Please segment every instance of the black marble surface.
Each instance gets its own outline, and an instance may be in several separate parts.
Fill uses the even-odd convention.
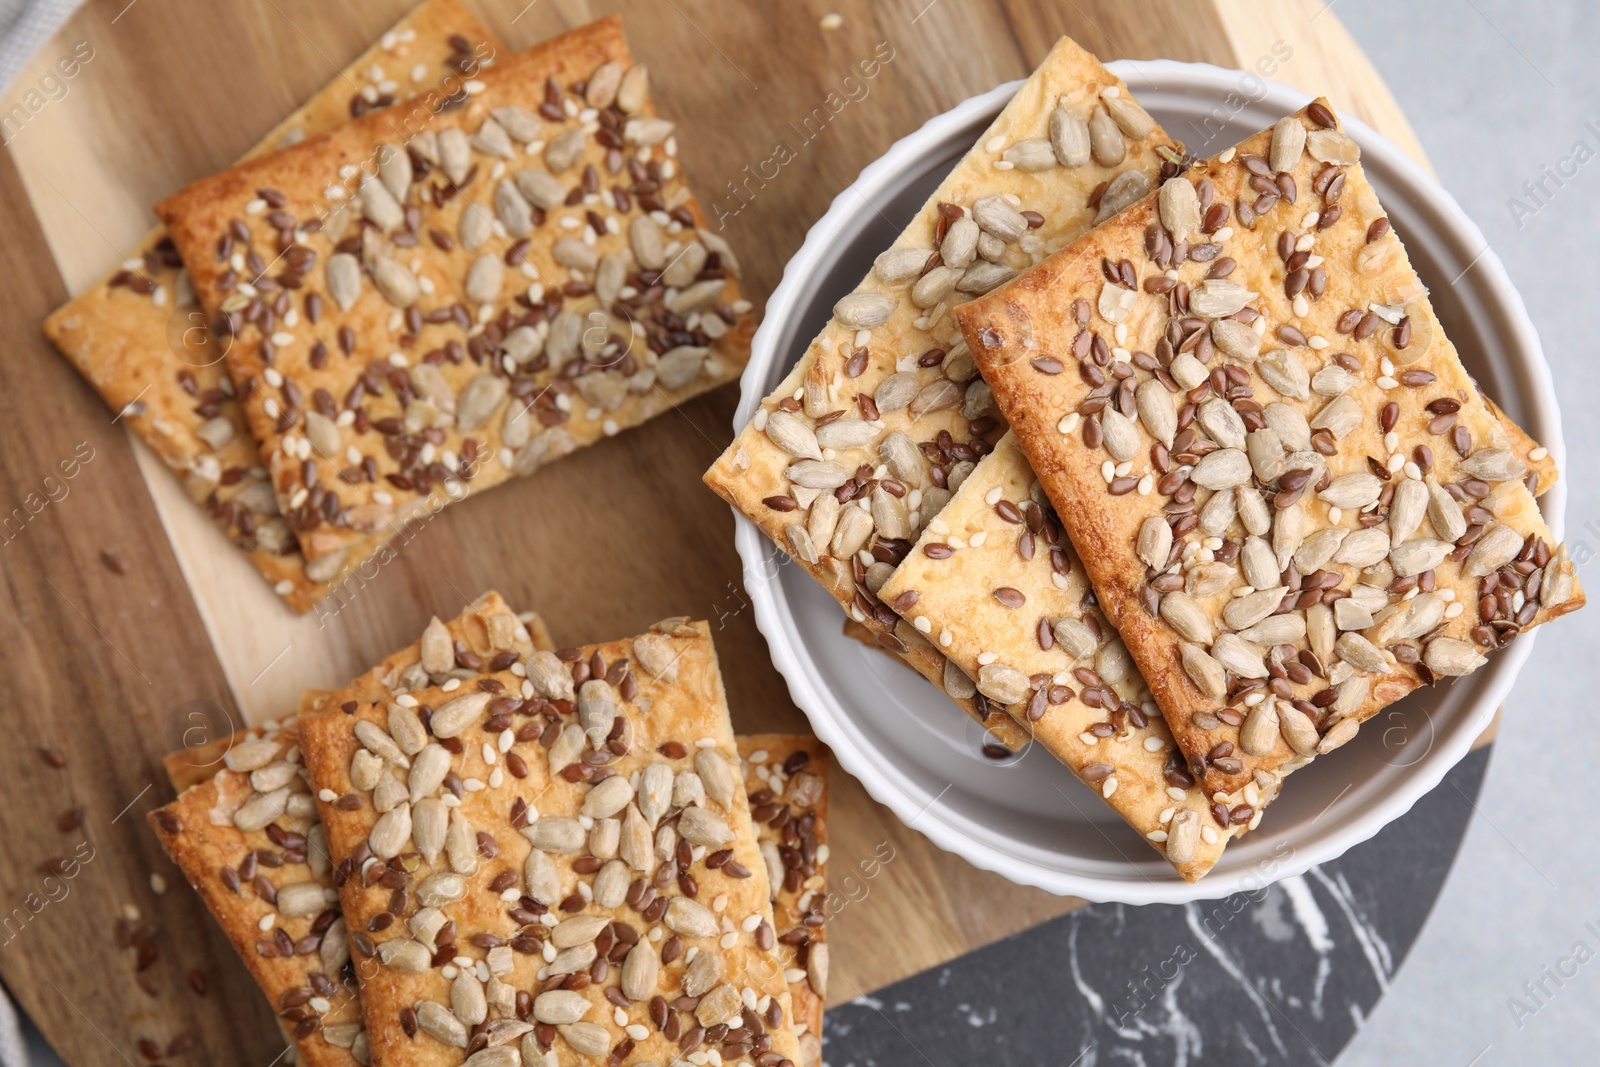
[[[832,1010],[826,1018],[824,1056],[829,1067],[907,1067],[1002,1063],[1053,1067],[1322,1064],[1333,1062],[1385,992],[1432,908],[1463,837],[1486,768],[1489,749],[1472,753],[1406,815],[1339,859],[1256,891],[1189,905],[1092,905]]]

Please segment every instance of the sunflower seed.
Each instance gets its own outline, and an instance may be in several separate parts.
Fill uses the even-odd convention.
[[[1347,535],[1347,531],[1337,527],[1318,529],[1306,536],[1294,553],[1293,559],[1296,569],[1303,574],[1313,573],[1328,563]]]
[[[1212,322],[1210,333],[1213,342],[1224,354],[1245,363],[1253,363],[1259,355],[1260,338],[1253,329],[1236,320],[1228,318],[1219,318]],[[1170,182],[1162,188],[1164,193],[1165,189],[1177,183]]]
[[[629,68],[622,76],[616,95],[615,102],[617,107],[626,114],[636,114],[644,108],[648,98],[649,75],[647,67],[641,64]]]
[[[1294,170],[1307,141],[1307,132],[1305,126],[1295,116],[1288,116],[1275,123],[1272,132],[1269,163],[1271,171],[1279,173]]]
[[[1193,810],[1183,810],[1174,815],[1167,829],[1168,834],[1165,849],[1166,857],[1171,863],[1181,865],[1192,862],[1197,854],[1201,827],[1199,813]]]
[[[1323,735],[1316,748],[1318,754],[1326,754],[1342,746],[1355,737],[1359,727],[1359,721],[1354,718],[1344,718],[1335,724],[1327,733]]]
[[[392,859],[403,851],[411,839],[412,825],[409,805],[401,804],[379,817],[369,834],[368,845],[374,855],[380,859]]]
[[[812,944],[808,955],[806,971],[808,982],[818,997],[825,999],[826,995],[829,970],[829,948],[827,943],[819,941]]]
[[[439,132],[437,140],[439,164],[452,184],[458,185],[464,181],[472,165],[470,143],[466,134],[458,128],[449,128]]]
[[[1030,687],[1029,677],[1018,670],[1000,663],[990,663],[980,666],[977,682],[977,689],[990,699],[1004,705],[1020,704],[1028,698]]]
[[[1223,608],[1223,617],[1228,626],[1237,631],[1246,629],[1267,618],[1283,600],[1286,589],[1280,585],[1260,589],[1243,597],[1233,598]]]
[[[1389,534],[1380,528],[1367,528],[1351,531],[1332,558],[1334,562],[1363,569],[1377,564],[1388,556],[1391,546]]]
[[[1175,381],[1185,390],[1193,389],[1209,378],[1209,372],[1191,353],[1181,353],[1172,362],[1169,369]]]
[[[1540,600],[1545,609],[1552,611],[1570,600],[1574,586],[1574,576],[1569,567],[1568,553],[1564,543],[1557,546],[1545,570]]]
[[[543,136],[543,124],[533,112],[519,106],[502,106],[491,109],[491,116],[510,136],[525,144],[538,140]]]
[[[387,300],[396,307],[407,307],[415,303],[420,293],[419,283],[411,271],[400,263],[388,257],[377,256],[372,265],[374,283]]]
[[[789,455],[802,459],[821,461],[823,457],[816,434],[803,416],[779,409],[769,413],[764,430],[769,439],[780,449]]]
[[[468,1030],[449,1009],[434,1001],[422,1001],[416,1005],[417,1024],[422,1030],[448,1046],[466,1049],[468,1041]]]
[[[656,365],[657,379],[662,388],[673,390],[686,388],[698,378],[710,352],[708,348],[690,345],[680,345],[669,350],[659,358]]]
[[[1266,678],[1268,674],[1264,661],[1264,652],[1261,646],[1238,635],[1225,633],[1218,636],[1210,651],[1221,666],[1238,677],[1249,678]],[[1296,616],[1282,616],[1278,618],[1299,618]]]
[[[1239,747],[1246,753],[1253,756],[1262,757],[1270,755],[1280,734],[1281,726],[1277,699],[1270,696],[1251,710],[1241,728],[1239,736]]]
[[[1332,400],[1318,411],[1308,423],[1313,430],[1326,429],[1337,440],[1341,440],[1359,426],[1364,416],[1361,404],[1351,395],[1342,395]]]
[[[1174,591],[1163,595],[1159,609],[1161,617],[1184,639],[1200,645],[1210,645],[1213,640],[1213,630],[1209,616],[1195,599],[1182,591]]]
[[[1394,546],[1389,555],[1390,563],[1398,577],[1410,577],[1438,567],[1454,547],[1451,543],[1423,537],[1419,537]]]
[[[1159,380],[1152,378],[1141,383],[1136,390],[1136,407],[1142,424],[1150,434],[1164,445],[1170,448],[1177,430],[1177,415],[1172,395]]]
[[[378,157],[378,178],[397,203],[403,205],[406,200],[413,178],[413,171],[410,156],[404,149],[392,144],[385,144],[380,147]]]
[[[490,253],[484,253],[474,260],[467,274],[464,290],[468,300],[478,304],[492,304],[498,300],[502,287],[505,273],[503,261],[500,256]]]
[[[1285,740],[1298,756],[1309,757],[1317,753],[1319,743],[1321,739],[1314,723],[1307,715],[1287,702],[1279,702],[1277,708],[1281,733]]]
[[[675,126],[671,122],[657,117],[640,115],[629,119],[624,126],[623,135],[626,143],[637,146],[651,146],[660,143],[672,134]]]
[[[712,849],[720,848],[734,839],[734,833],[725,820],[703,807],[689,807],[679,816],[678,829],[680,836],[691,844]]]
[[[1245,448],[1253,471],[1257,479],[1264,484],[1270,484],[1285,472],[1285,451],[1276,432],[1268,426],[1251,432],[1245,438]]]
[[[1519,479],[1526,473],[1526,466],[1510,449],[1496,448],[1485,448],[1474,452],[1460,463],[1458,469],[1467,476],[1491,482]]]
[[[440,800],[430,797],[413,802],[412,808],[412,835],[415,846],[429,864],[433,864],[444,849],[448,831],[450,811]]]
[[[1430,507],[1428,487],[1421,482],[1411,479],[1403,479],[1396,487],[1390,506],[1388,519],[1392,541],[1398,544],[1407,541],[1417,529],[1426,510]]]
[[[707,907],[688,897],[673,897],[667,906],[662,921],[672,931],[686,937],[714,937],[721,931],[716,917]]]
[[[1007,243],[1016,242],[1027,230],[1027,220],[1004,198],[997,195],[981,198],[972,205],[972,218],[981,229]]]
[[[556,904],[562,897],[563,893],[560,875],[553,860],[546,851],[535,848],[524,861],[523,880],[525,892],[536,901],[547,906]],[[548,821],[541,818],[540,822]]]
[[[1150,179],[1142,169],[1128,168],[1112,178],[1101,197],[1094,221],[1098,225],[1150,193]]]
[[[389,968],[405,973],[422,973],[428,969],[431,955],[423,945],[409,938],[395,938],[378,944],[378,953],[380,961]]]
[[[1097,104],[1091,113],[1087,123],[1092,155],[1096,163],[1104,167],[1111,167],[1120,164],[1126,158],[1126,145],[1121,131],[1104,106]]]
[[[1274,350],[1261,356],[1257,364],[1257,373],[1277,392],[1288,399],[1303,400],[1309,396],[1309,374],[1297,355],[1289,350]]]
[[[1463,572],[1467,577],[1476,578],[1492,573],[1514,560],[1522,550],[1524,540],[1522,535],[1509,526],[1497,523],[1490,526],[1475,543],[1463,566]]]
[[[1247,537],[1241,551],[1241,559],[1246,581],[1256,589],[1267,589],[1275,586],[1279,579],[1280,572],[1271,548],[1261,536],[1252,535]]]
[[[1310,521],[1302,504],[1298,503],[1290,507],[1279,511],[1273,521],[1272,534],[1272,545],[1280,573],[1287,566],[1305,539]]]
[[[1129,138],[1135,140],[1143,139],[1155,130],[1156,123],[1131,96],[1123,92],[1112,94],[1108,90],[1101,93],[1101,103],[1123,133]]]
[[[913,286],[911,292],[912,302],[918,307],[924,309],[932,308],[945,298],[956,286],[961,279],[963,271],[947,266],[938,266],[921,276]]]
[[[1116,323],[1124,322],[1132,311],[1137,295],[1134,291],[1106,281],[1102,286],[1097,302],[1097,309],[1102,317],[1109,322]]]
[[[702,748],[696,751],[694,762],[695,769],[704,785],[707,794],[714,803],[729,811],[733,804],[738,783],[737,775],[727,759],[712,748]]]
[[[1223,448],[1203,456],[1195,466],[1190,476],[1192,481],[1204,488],[1217,490],[1246,485],[1253,475],[1248,457],[1241,449]]]
[[[470,143],[473,148],[484,154],[502,159],[515,159],[518,151],[505,130],[492,116],[485,119],[478,131],[471,136]]]
[[[484,710],[493,698],[488,692],[479,692],[451,700],[439,707],[430,718],[430,728],[436,736],[444,738],[454,737],[481,718]]]
[[[1377,476],[1367,472],[1355,472],[1335,479],[1317,495],[1329,505],[1350,510],[1357,510],[1377,501],[1384,483]]]
[[[1200,233],[1201,223],[1201,210],[1195,186],[1188,179],[1167,181],[1161,186],[1158,199],[1158,213],[1161,223],[1166,229],[1175,243],[1187,242]],[[1239,325],[1253,335],[1254,331]]]
[[[359,720],[353,729],[354,736],[368,750],[385,761],[403,769],[409,768],[410,762],[407,756],[390,735],[376,724],[366,720]]]
[[[1354,140],[1336,129],[1315,129],[1307,132],[1305,149],[1318,162],[1345,165],[1352,165],[1358,162],[1360,157],[1359,147]]]
[[[841,325],[850,329],[873,329],[887,322],[895,307],[894,300],[881,292],[859,291],[843,298],[833,306],[834,315]]]
[[[1007,148],[1002,155],[1003,160],[1012,164],[1018,171],[1038,171],[1050,169],[1058,164],[1050,141],[1042,138],[1019,140]]]
[[[1253,645],[1265,647],[1283,644],[1297,643],[1306,637],[1307,625],[1305,617],[1296,613],[1269,616],[1256,624],[1240,631],[1237,637]]]
[[[326,281],[329,294],[343,311],[348,312],[360,296],[361,284],[361,269],[359,260],[353,255],[348,253],[336,253],[329,257],[326,266]]]
[[[426,907],[442,908],[463,898],[467,890],[467,883],[462,876],[453,872],[445,872],[431,875],[415,888],[418,902]]]
[[[1219,445],[1227,449],[1244,449],[1246,441],[1245,426],[1241,417],[1229,401],[1219,397],[1214,397],[1201,404],[1198,413],[1198,420],[1209,436]]]
[[[1342,659],[1360,670],[1370,673],[1386,673],[1389,669],[1389,661],[1384,653],[1364,637],[1354,632],[1343,633],[1336,643],[1336,651]]]
[[[1237,516],[1236,499],[1236,490],[1223,490],[1213,493],[1200,509],[1199,518],[1200,527],[1208,535],[1218,537],[1225,535]],[[1228,572],[1231,579],[1231,568]]]
[[[1223,667],[1216,659],[1199,646],[1184,641],[1181,645],[1181,661],[1187,675],[1200,691],[1208,697],[1219,698],[1226,694],[1226,675]]]
[[[586,835],[583,827],[575,818],[549,816],[541,818],[522,831],[536,850],[557,853],[569,853],[578,851],[583,848]]]
[[[577,696],[578,721],[593,746],[597,749],[603,748],[618,718],[623,715],[622,707],[612,686],[605,679],[592,679],[579,686]]]
[[[1017,274],[1016,270],[1002,263],[976,262],[965,271],[956,286],[957,291],[981,295],[994,289],[1008,281]]]
[[[1057,106],[1049,118],[1049,140],[1056,159],[1063,167],[1077,167],[1086,164],[1091,159],[1091,144],[1088,124],[1081,118],[1073,114],[1065,106]]]
[[[865,545],[868,538],[872,535],[874,527],[872,516],[858,507],[846,507],[842,511],[830,544],[830,554],[838,559],[845,560],[849,559]]]
[[[1172,544],[1172,536],[1171,527],[1163,516],[1154,515],[1145,519],[1139,530],[1136,548],[1138,557],[1148,566],[1155,569],[1160,569],[1166,567]]]
[[[914,279],[921,273],[929,258],[928,251],[915,248],[892,248],[878,255],[874,263],[874,272],[880,280],[890,284],[899,284]],[[956,222],[971,222],[964,218]]]
[[[358,187],[358,195],[364,216],[386,234],[405,224],[405,213],[396,197],[378,177],[368,174],[362,177]]]
[[[417,753],[409,772],[408,781],[408,799],[414,803],[435,793],[442,784],[450,769],[451,755],[442,745],[429,743]]]

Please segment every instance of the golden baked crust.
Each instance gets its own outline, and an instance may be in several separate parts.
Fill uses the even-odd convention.
[[[483,1043],[519,1047],[535,1063],[554,1045],[560,1062],[602,1062],[612,1052],[663,1062],[691,1050],[696,1026],[720,1035],[723,1062],[739,1062],[756,1041],[791,1063],[799,1059],[788,993],[778,958],[765,864],[757,847],[717,664],[706,624],[670,619],[638,637],[554,655],[543,653],[465,684],[345,708],[302,723],[309,773],[316,788],[359,973],[374,1064],[460,1064]]]
[[[1087,570],[1101,605],[1127,645],[1195,772],[1210,791],[1237,789],[1258,770],[1288,769],[1349,740],[1362,720],[1423,682],[1472,670],[1483,651],[1584,602],[1571,561],[1552,539],[1522,478],[1526,470],[1461,365],[1331,110],[1320,101],[1168,184],[1010,285],[957,310],[971,348]],[[1173,256],[1173,230],[1198,255]]]
[[[51,314],[42,325],[46,335],[132,430],[176,473],[193,499],[207,509],[294,611],[307,612],[353,564],[376,548],[376,543],[352,554],[346,567],[315,567],[311,576],[260,469],[260,454],[226,372],[221,349],[210,341],[206,316],[195,302],[175,247],[164,229],[156,228],[140,242],[138,254]],[[246,154],[246,160],[346,123],[352,114],[381,106],[393,96],[380,90],[391,76],[414,89],[459,76],[468,62],[488,62],[500,47],[458,0],[425,0]]]
[[[823,1015],[829,963],[825,924],[828,912],[826,869],[828,854],[827,810],[830,766],[827,748],[813,736],[761,734],[736,738],[744,770],[746,792],[771,888],[779,957],[784,967],[793,1007],[793,1023],[802,1056],[798,1067],[821,1067]]]
[[[672,128],[649,105],[645,68],[633,66],[617,19],[609,17],[535,46],[468,81],[458,95],[429,94],[194,184],[159,205],[203,304],[232,338],[227,357],[286,518],[309,561],[347,554],[364,539],[633,425],[736,376],[747,359],[751,322],[730,248],[711,230],[682,180]]]
[[[1005,709],[1192,883],[1214,866],[1232,836],[1255,827],[1279,783],[1267,773],[1229,796],[1214,798],[1198,787],[1131,657],[1096,604],[1086,576],[1012,434],[1006,434],[970,474],[879,593],[974,681],[980,697]],[[1195,827],[1173,835],[1171,827]]]
[[[192,746],[164,758],[165,769],[180,797],[148,817],[163,845],[228,935],[308,1064],[320,1067],[368,1062],[355,974],[345,967],[344,930],[325,839],[301,764],[297,714],[231,736]],[[512,632],[510,652],[517,656],[553,647],[539,619],[519,627],[503,601],[489,593],[448,625],[435,618],[428,626],[433,674],[408,669],[421,660],[420,642],[363,675],[348,692],[392,696],[466,670],[458,662],[442,670],[437,649],[455,644],[479,641],[491,630]],[[268,823],[252,816],[241,826],[235,818],[246,805],[269,802],[257,785],[284,790],[283,812]],[[280,911],[277,895],[282,889],[304,897],[307,883],[323,889],[324,898],[312,914],[299,905]],[[320,691],[308,691],[300,707],[303,714]]]
[[[875,569],[886,574],[959,479],[1005,429],[948,312],[952,304],[991,287],[1079,236],[1126,197],[1153,186],[1165,160],[1180,158],[1167,136],[1127,95],[1126,86],[1073,41],[1063,37],[852,295],[843,300],[797,364],[705,477],[705,481],[826,587],[853,618],[943,689],[943,658],[872,595]],[[1001,715],[986,723],[1014,749],[1025,738]],[[839,493],[849,497],[842,509],[833,505]]]
[[[352,1067],[367,1060],[355,979],[346,966],[348,959],[326,848],[317,825],[316,812],[299,765],[295,719],[254,730],[227,753],[225,766],[148,817],[161,842],[221,926],[293,1038],[303,1062],[319,1067]],[[254,814],[263,805],[280,801],[277,814],[265,823]],[[252,776],[273,787],[266,795],[252,788]]]

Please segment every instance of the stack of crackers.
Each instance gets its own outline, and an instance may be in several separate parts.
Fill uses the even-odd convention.
[[[166,761],[179,797],[149,816],[158,837],[232,941],[276,1011],[304,1064],[469,1064],[473,1067],[522,1067],[639,1062],[818,1064],[826,978],[827,754],[812,737],[735,736],[707,625],[670,619],[631,639],[557,651],[537,615],[517,616],[498,594],[488,592],[448,623],[434,618],[420,638],[336,692],[307,693],[295,715]]]
[[[232,169],[193,184],[158,206],[161,223],[132,258],[48,318],[44,331],[120,416],[176,474],[293,610],[305,612],[406,529],[455,501],[616,433],[737,376],[748,357],[752,324],[732,249],[712,231],[683,181],[673,123],[654,113],[646,68],[633,62],[616,18],[599,21],[511,56],[454,0],[427,0]]]
[[[1416,687],[1467,674],[1525,630],[1584,604],[1572,561],[1543,522],[1534,499],[1556,478],[1554,460],[1485,399],[1466,373],[1330,105],[1321,99],[1211,160],[1193,160],[1092,55],[1063,38],[834,315],[705,480],[834,594],[854,627],[917,669],[1010,745],[1032,738],[1062,761],[1191,882],[1214,866],[1230,839],[1256,827],[1290,771],[1350,741],[1361,722]]]

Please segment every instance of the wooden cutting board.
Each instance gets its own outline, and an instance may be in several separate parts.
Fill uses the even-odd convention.
[[[11,744],[0,747],[0,797],[9,834],[0,856],[0,976],[70,1064],[136,1062],[141,1039],[163,1048],[184,1033],[197,1044],[171,1062],[269,1061],[283,1046],[264,1001],[186,887],[159,894],[152,879],[180,880],[147,830],[143,814],[168,797],[158,758],[170,750],[289,709],[304,686],[336,686],[488,587],[544,614],[562,644],[616,638],[673,613],[712,619],[740,730],[805,730],[746,607],[728,510],[699,480],[731,436],[732,387],[436,517],[370,580],[317,615],[295,618],[39,334],[42,316],[115,264],[153,222],[147,205],[189,181],[224,167],[404,12],[405,0],[218,5],[196,0],[89,0],[0,101],[32,113],[0,159],[0,512],[22,507],[27,521],[0,536],[0,660],[7,669]],[[659,107],[681,124],[685,167],[703,202],[739,208],[730,187],[832,93],[853,100],[726,224],[758,307],[830,198],[894,140],[967,96],[1028,73],[1059,34],[1068,33],[1105,59],[1169,57],[1247,69],[1329,97],[1420,157],[1420,149],[1393,100],[1324,0],[1118,3],[1114,0],[818,0],[762,5],[709,0],[591,4],[581,0],[482,0],[474,5],[500,38],[518,48],[620,7],[635,53],[651,67]],[[843,904],[832,921],[833,999],[845,1001],[1081,904],[1012,885],[932,847],[837,774],[831,878]],[[86,42],[93,54],[73,80],[51,82],[51,66]],[[895,56],[870,83],[845,81],[884,41]],[[120,574],[101,558],[107,551],[128,564]],[[79,808],[82,828],[57,824]]]

